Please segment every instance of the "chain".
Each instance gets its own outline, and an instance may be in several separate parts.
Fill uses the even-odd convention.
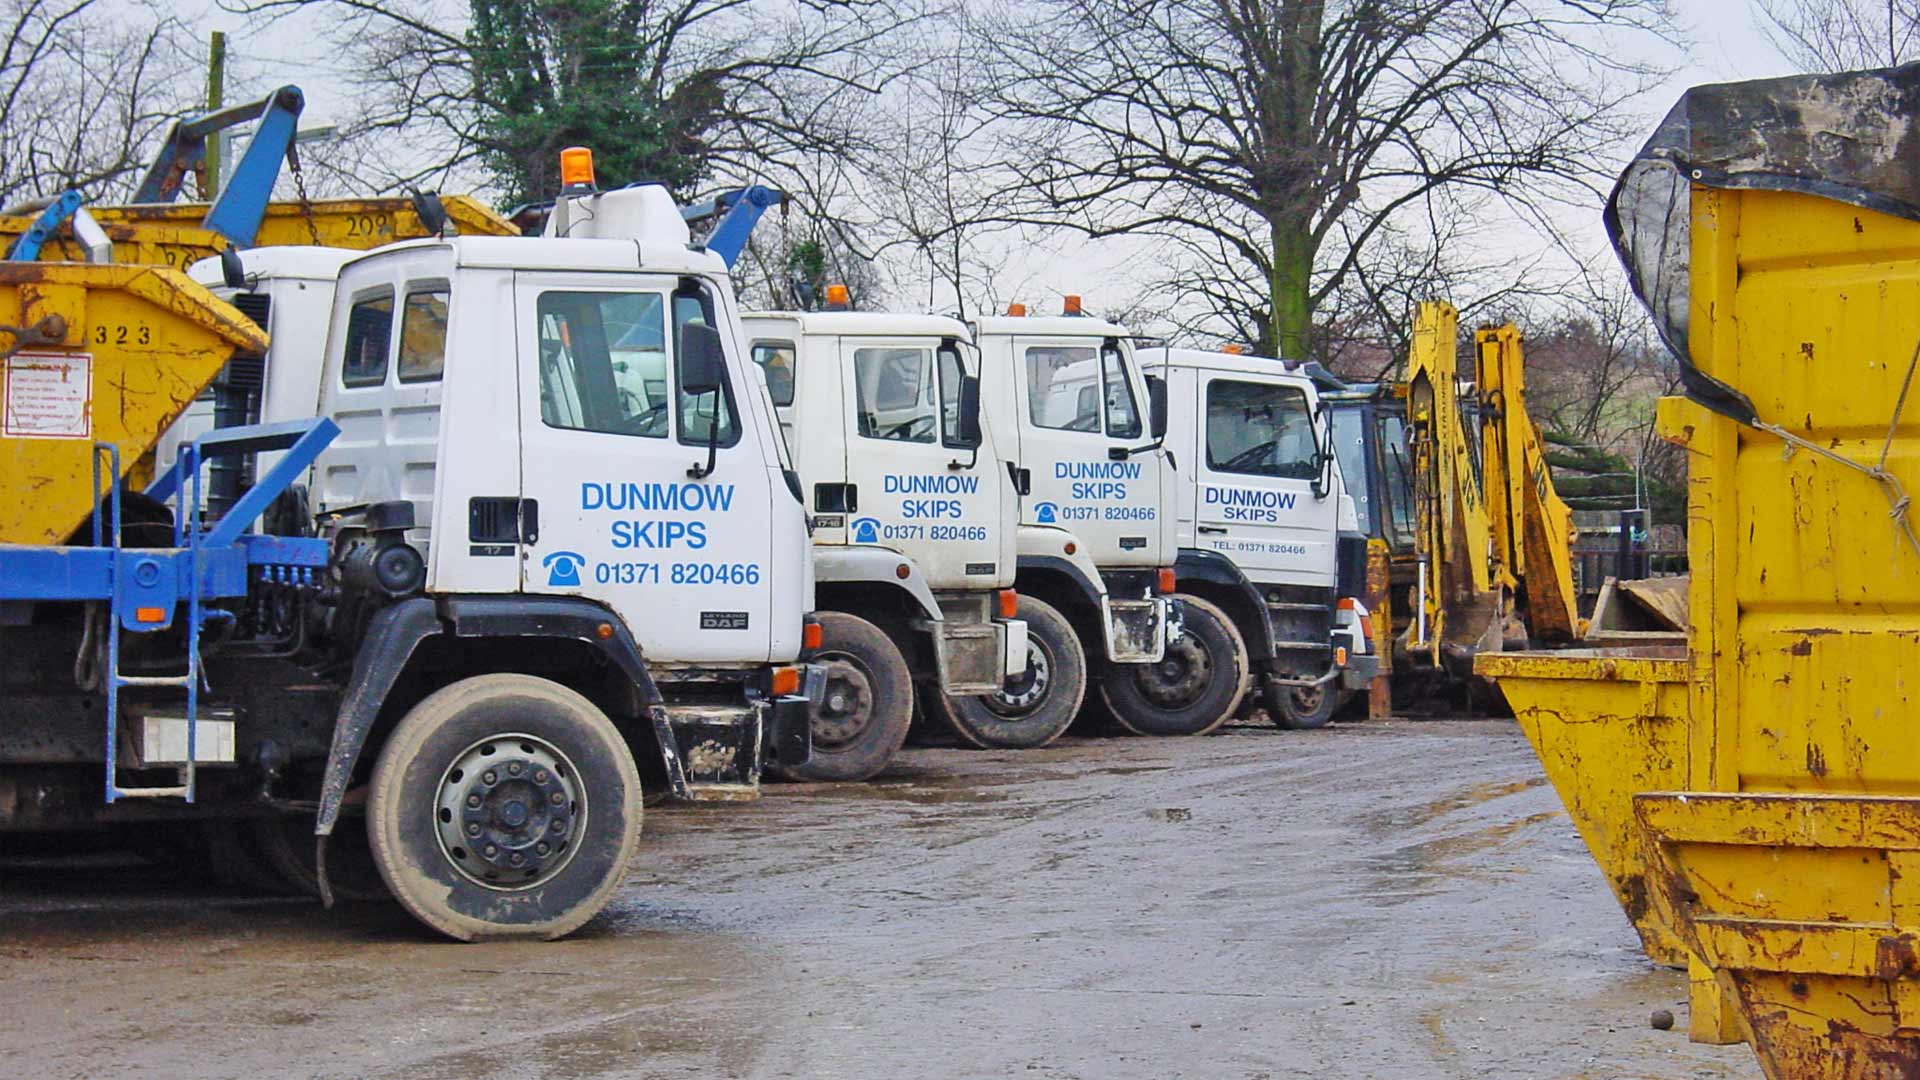
[[[312,203],[307,191],[304,174],[296,147],[290,143],[287,151],[287,155],[290,171],[294,181],[303,219],[312,244],[316,246],[322,246],[315,222]]]
[[[1911,498],[1901,483],[1886,467],[1902,414],[1920,362],[1920,342],[1916,342],[1889,424],[1878,461],[1872,465],[1863,464],[1769,422],[1754,419],[1752,426],[1775,436],[1788,444],[1788,455],[1795,449],[1803,449],[1829,461],[1864,474],[1880,486],[1890,505],[1889,516],[1916,554],[1920,556],[1920,535],[1916,535],[1910,516]]]
[[[0,332],[12,335],[15,341],[9,346],[0,350],[0,360],[12,357],[24,349],[36,346],[57,345],[64,339],[66,332],[66,321],[58,314],[46,316],[31,326],[17,326],[0,324]]]

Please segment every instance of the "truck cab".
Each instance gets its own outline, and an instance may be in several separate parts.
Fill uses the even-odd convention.
[[[1119,725],[1138,734],[1198,734],[1211,730],[1232,716],[1249,679],[1246,651],[1225,618],[1200,597],[1174,595],[1176,454],[1165,445],[1167,415],[1165,385],[1143,373],[1127,329],[1080,313],[1079,297],[1068,297],[1062,316],[1028,316],[1021,305],[974,322],[983,364],[989,415],[996,429],[1009,432],[1023,487],[1019,588],[1064,612],[1075,626],[1102,702]]]
[[[1246,641],[1269,716],[1283,727],[1318,727],[1330,720],[1345,694],[1366,687],[1377,670],[1365,609],[1358,601],[1364,580],[1365,548],[1352,498],[1345,491],[1326,415],[1313,380],[1280,360],[1170,347],[1141,350],[1148,372],[1166,379],[1170,418],[1167,441],[1180,464],[1177,493],[1180,589],[1206,598],[1230,617]]]
[[[877,771],[905,738],[916,683],[925,708],[975,746],[1033,747],[1052,740],[1070,723],[1084,692],[1084,664],[1037,601],[1015,595],[1019,501],[999,431],[982,413],[979,360],[966,325],[948,317],[831,310],[760,313],[745,319],[749,350],[762,369],[792,449],[811,512],[829,688],[814,729],[816,753],[805,771],[810,778],[861,779]]]
[[[622,221],[635,239],[459,237],[401,242],[342,259],[329,282],[284,249],[242,252],[238,275],[210,260],[194,269],[236,305],[287,327],[267,350],[262,421],[318,414],[339,431],[263,518],[267,532],[322,537],[333,552],[295,653],[309,687],[336,687],[307,709],[285,709],[292,732],[265,731],[289,796],[318,803],[307,830],[327,837],[364,803],[370,852],[387,887],[422,920],[455,937],[558,936],[607,902],[638,842],[641,787],[688,799],[731,800],[754,797],[764,766],[800,767],[810,752],[807,690],[818,696],[825,670],[794,662],[817,637],[806,516],[784,460],[777,421],[740,342],[738,311],[725,264],[693,246],[666,189],[650,187],[590,196],[604,219]],[[324,334],[294,330],[309,297],[325,296]],[[246,661],[210,657],[233,686],[252,685]],[[528,821],[562,832],[531,838]],[[196,445],[191,431],[175,431],[175,445]]]

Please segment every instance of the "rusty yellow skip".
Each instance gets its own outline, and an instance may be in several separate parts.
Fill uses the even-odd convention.
[[[1506,658],[1509,697],[1533,685],[1529,734],[1617,890],[1627,868],[1655,894],[1636,924],[1673,932],[1694,959],[1696,1035],[1746,1035],[1771,1080],[1920,1078],[1920,739],[1913,738],[1920,645],[1920,547],[1908,495],[1920,476],[1920,168],[1909,149],[1920,132],[1920,68],[1696,87],[1672,112],[1614,190],[1607,221],[1615,246],[1681,368],[1687,398],[1661,402],[1661,433],[1688,450],[1690,617],[1684,683],[1638,673],[1639,702],[1611,701],[1591,668],[1554,694],[1517,658]],[[1622,825],[1620,794],[1634,788],[1638,844]]]
[[[0,487],[15,494],[0,506],[0,544],[65,543],[95,506],[94,443],[118,445],[123,477],[237,350],[264,352],[267,335],[244,316],[178,271],[158,267],[0,261]]]
[[[253,246],[311,245],[363,250],[395,241],[432,236],[408,198],[351,198],[269,203]],[[123,206],[91,206],[86,209],[113,243],[112,262],[185,268],[201,258],[212,257],[230,245],[226,238],[200,224],[206,204],[161,203]],[[451,225],[462,235],[519,235],[519,229],[470,196],[452,195],[439,197]],[[43,260],[85,261],[86,252],[64,231],[43,248]],[[33,223],[32,215],[0,215],[0,246],[9,245]]]

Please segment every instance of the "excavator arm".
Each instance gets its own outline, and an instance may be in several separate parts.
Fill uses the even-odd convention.
[[[1524,353],[1520,332],[1510,324],[1480,329],[1475,333],[1475,356],[1488,512],[1495,576],[1516,586],[1529,638],[1542,644],[1557,645],[1572,641],[1581,629],[1573,583],[1571,546],[1574,529],[1571,511],[1555,490],[1541,439],[1525,408]]]
[[[1473,653],[1490,646],[1496,649],[1503,638],[1509,581],[1496,577],[1491,559],[1492,527],[1482,489],[1472,430],[1466,421],[1458,391],[1458,316],[1454,308],[1442,302],[1422,302],[1417,309],[1407,371],[1407,408],[1416,516],[1416,556],[1418,560],[1414,623],[1409,627],[1407,648],[1426,653],[1433,665],[1469,663]]]

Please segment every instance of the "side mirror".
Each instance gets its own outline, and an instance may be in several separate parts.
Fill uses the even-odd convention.
[[[714,327],[701,323],[690,323],[683,325],[680,332],[678,367],[681,393],[695,396],[719,392],[726,383],[726,367],[721,335]]]
[[[1322,403],[1315,402],[1314,424],[1316,436],[1315,473],[1312,488],[1315,499],[1323,499],[1333,492],[1333,481],[1334,465],[1336,461],[1330,410]]]
[[[984,440],[981,417],[980,379],[975,375],[965,375],[962,380],[960,392],[960,405],[958,423],[958,441],[962,447],[978,450]]]
[[[429,234],[436,236],[446,236],[450,218],[437,193],[415,190],[410,197],[410,203],[420,221]]]
[[[1165,439],[1169,420],[1169,404],[1167,383],[1164,378],[1150,374],[1145,376],[1149,402],[1150,436],[1155,440]]]
[[[226,286],[233,289],[245,289],[247,284],[244,263],[238,251],[230,246],[220,250],[219,255],[223,281]]]

